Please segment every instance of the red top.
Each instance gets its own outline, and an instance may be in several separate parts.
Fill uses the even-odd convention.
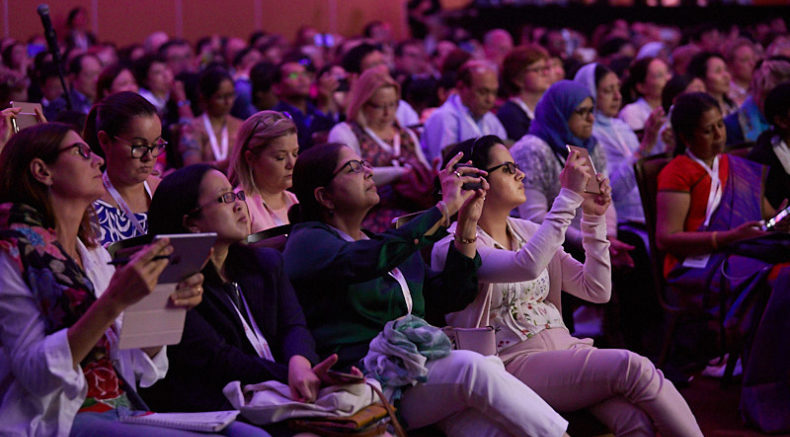
[[[690,193],[691,199],[690,205],[684,224],[684,231],[689,232],[697,231],[704,222],[708,199],[711,186],[711,179],[706,170],[687,155],[681,155],[676,157],[662,169],[658,177],[658,191]],[[729,164],[728,155],[720,153],[719,172],[722,187],[726,186]],[[664,271],[665,277],[677,263],[679,259],[667,253],[664,264]]]

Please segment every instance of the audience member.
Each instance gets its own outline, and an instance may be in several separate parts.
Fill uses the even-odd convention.
[[[199,81],[201,104],[204,110],[202,115],[193,119],[191,123],[184,128],[180,140],[179,149],[185,166],[196,163],[205,162],[211,163],[222,171],[227,171],[229,159],[232,153],[232,147],[236,144],[238,132],[242,121],[229,114],[235,99],[235,90],[232,78],[226,70],[220,67],[211,67],[201,73]]]
[[[731,76],[728,70],[725,62],[721,55],[716,52],[705,51],[697,54],[691,59],[688,65],[688,74],[701,79],[705,82],[706,92],[715,98],[719,103],[722,113],[725,117],[736,111],[737,107],[733,101],[728,97],[729,88],[731,80]]]
[[[279,112],[287,112],[292,118],[297,127],[300,150],[305,150],[313,145],[312,137],[313,133],[330,130],[335,122],[327,115],[318,110],[316,106],[310,101],[310,88],[314,71],[309,70],[297,60],[287,60],[278,66],[272,79],[274,92],[280,100],[272,109]]]
[[[774,87],[780,83],[790,81],[790,58],[784,57],[772,57],[760,61],[752,76],[751,89],[749,95],[740,107],[733,113],[725,117],[725,126],[727,130],[727,145],[756,141],[760,134],[769,128],[771,124],[764,115],[764,104],[766,97]]]
[[[100,101],[109,95],[124,91],[129,91],[137,93],[139,90],[138,85],[130,68],[126,64],[115,63],[104,68],[100,74],[97,81],[97,101]]]
[[[233,78],[236,95],[236,99],[231,110],[231,115],[242,120],[244,120],[258,111],[254,109],[252,91],[252,82],[250,78],[250,71],[261,59],[260,52],[254,48],[243,48],[235,52],[236,53],[232,63],[234,70]]]
[[[418,137],[411,129],[400,126],[395,118],[395,113],[400,97],[400,87],[383,66],[367,70],[355,81],[350,94],[347,117],[348,121],[336,125],[330,132],[328,140],[348,146],[373,167],[374,180],[379,193],[380,201],[368,214],[362,224],[364,228],[373,232],[382,232],[391,227],[392,220],[404,214],[422,209],[432,204],[433,175],[419,145]]]
[[[534,117],[534,109],[542,96],[552,83],[551,76],[551,67],[548,63],[548,54],[542,47],[532,44],[516,47],[505,56],[502,65],[502,86],[509,99],[500,106],[496,114],[507,133],[507,138],[513,141],[517,141],[527,134],[531,121]]]
[[[266,61],[261,61],[254,66],[250,71],[250,77],[252,88],[252,107],[253,113],[265,110],[269,110],[277,104],[277,97],[273,90],[273,79],[277,70],[277,66]],[[238,118],[242,118],[237,115],[233,115]]]
[[[494,326],[497,349],[509,372],[533,389],[554,408],[560,411],[570,411],[587,408],[617,435],[625,435],[636,429],[645,434],[660,432],[662,436],[703,436],[693,414],[678,391],[647,358],[623,349],[596,349],[590,339],[579,339],[570,335],[562,320],[560,294],[564,291],[585,300],[597,303],[608,302],[611,292],[611,269],[607,248],[605,211],[611,204],[611,189],[601,173],[595,176],[601,184],[601,195],[585,194],[585,186],[594,173],[585,157],[575,150],[570,153],[560,176],[562,188],[541,226],[527,220],[509,217],[510,211],[526,200],[522,180],[524,176],[500,138],[491,136],[464,141],[450,152],[462,151],[464,160],[470,160],[488,171],[487,179],[490,185],[477,229],[482,264],[478,272],[479,297],[462,311],[448,315],[447,320],[452,326],[469,327]],[[580,205],[583,213],[582,226],[585,259],[583,265],[562,250],[562,244],[565,230]],[[433,268],[443,268],[453,236],[448,236],[434,246],[432,260]],[[456,232],[453,225],[448,232]]]
[[[759,56],[755,49],[754,43],[748,39],[744,38],[739,38],[727,45],[726,50],[724,53],[728,68],[731,74],[731,81],[728,96],[735,104],[739,106],[744,103],[751,90],[752,74],[759,59]]]
[[[444,104],[431,114],[425,124],[425,129],[421,140],[424,153],[429,160],[442,157],[442,152],[446,146],[471,138],[490,134],[505,138],[507,134],[499,119],[491,112],[495,102],[499,85],[495,66],[484,61],[468,61],[463,65],[458,73],[456,87],[457,93],[450,96]]]
[[[110,262],[110,256],[94,239],[90,223],[91,205],[104,191],[100,181],[102,160],[68,126],[52,123],[25,129],[11,140],[0,156],[0,165],[4,170],[0,188],[0,201],[4,202],[2,232],[2,305],[0,312],[3,352],[2,412],[6,418],[0,425],[4,434],[39,435],[116,435],[140,433],[167,436],[188,436],[190,432],[174,429],[122,423],[121,417],[130,414],[141,414],[148,409],[140,400],[135,387],[151,385],[167,373],[168,363],[163,347],[119,350],[118,345],[122,311],[151,292],[168,261],[157,258],[173,252],[167,240],[163,239],[144,248],[126,265],[116,270]],[[202,275],[195,274],[182,281],[169,299],[176,306],[190,308],[200,304],[202,297]],[[245,424],[236,423],[224,431],[225,435],[265,436],[264,432]]]
[[[284,114],[274,111],[262,111],[248,118],[241,126],[229,165],[229,179],[236,189],[245,191],[250,218],[250,227],[252,233],[289,223],[288,209],[297,202],[296,196],[288,190],[293,186],[293,168],[299,152],[296,124]]]
[[[275,380],[289,384],[293,399],[312,403],[316,400],[320,386],[336,382],[326,372],[337,359],[335,355],[320,363],[300,306],[283,268],[282,254],[272,249],[256,248],[241,244],[249,233],[249,224],[243,191],[234,191],[224,174],[207,164],[196,164],[173,172],[162,181],[151,206],[151,234],[214,232],[218,236],[204,271],[204,300],[187,314],[182,342],[167,349],[170,368],[165,378],[141,393],[148,404],[155,409],[166,411],[208,411],[233,409],[223,393],[224,386],[232,381],[240,381],[243,385]]]
[[[788,146],[790,142],[790,82],[784,82],[773,88],[768,94],[764,103],[765,118],[769,120],[771,128],[759,136],[754,147],[749,153],[748,158],[753,161],[760,163],[768,167],[768,172],[765,184],[765,197],[775,209],[779,209],[783,201],[790,197],[790,150]]]
[[[97,155],[105,158],[106,169],[101,178],[106,190],[94,204],[98,224],[100,228],[99,243],[106,246],[116,241],[147,234],[147,214],[153,194],[160,180],[152,174],[157,157],[164,151],[166,143],[162,138],[162,125],[154,107],[138,94],[131,92],[121,92],[107,97],[93,107],[86,123],[83,137]]]
[[[671,77],[667,64],[662,60],[657,58],[645,57],[634,62],[629,69],[628,74],[623,84],[622,91],[623,97],[628,103],[620,110],[619,117],[628,124],[631,129],[638,132],[643,130],[648,119],[652,116],[654,120],[662,118],[664,114],[661,105],[661,93],[666,83]]]
[[[337,144],[311,148],[300,156],[294,169],[294,190],[299,198],[298,211],[302,223],[296,225],[286,244],[285,267],[302,305],[310,328],[317,342],[319,352],[337,353],[343,366],[356,363],[368,353],[369,343],[390,321],[405,315],[427,316],[439,320],[446,312],[459,310],[469,303],[477,292],[476,275],[479,263],[475,247],[475,229],[487,186],[476,169],[451,170],[461,156],[454,157],[439,174],[443,200],[399,229],[381,234],[365,234],[361,228],[363,218],[379,199],[373,180],[373,172],[352,149]],[[448,356],[426,360],[427,379],[403,390],[400,400],[400,414],[410,429],[436,423],[449,436],[472,435],[500,436],[509,435],[561,436],[568,425],[528,388],[506,372],[498,358],[487,358],[471,351],[450,351]],[[442,236],[441,227],[457,211],[459,215],[456,243],[450,246],[444,271],[433,273],[424,264],[417,250]],[[464,182],[481,181],[483,189],[460,190]]]
[[[512,36],[505,29],[494,29],[487,32],[483,38],[483,47],[486,59],[495,65],[499,68],[502,68],[504,57],[512,50],[514,45]]]
[[[71,110],[84,114],[88,113],[96,97],[96,86],[98,78],[101,71],[101,65],[97,57],[91,54],[83,53],[72,58],[68,65],[68,77],[71,90],[68,92],[71,103]],[[68,107],[65,95],[53,101],[49,106],[45,115],[49,119],[55,119],[58,113],[67,109]]]

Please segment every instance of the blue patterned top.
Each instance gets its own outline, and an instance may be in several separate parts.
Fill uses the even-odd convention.
[[[139,233],[133,223],[120,208],[115,207],[101,200],[98,200],[93,203],[101,230],[99,241],[105,247],[116,241],[123,240],[145,234],[148,230],[147,213],[134,213],[135,217],[143,228],[144,232]]]

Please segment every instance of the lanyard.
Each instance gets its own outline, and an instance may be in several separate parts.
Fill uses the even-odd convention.
[[[272,361],[274,361],[273,355],[267,342],[253,318],[246,301],[243,295],[240,291],[240,286],[235,282],[231,283],[241,303],[246,311],[249,321],[249,325],[246,320],[242,315],[233,298],[228,296],[231,304],[235,310],[242,324],[246,336],[257,353],[259,357]]]
[[[217,139],[207,114],[205,112],[202,117],[205,129],[206,130],[215,160],[220,161],[227,158],[228,150],[228,131],[227,122],[224,123],[221,132],[221,143],[218,145]]]
[[[410,290],[405,278],[400,270],[396,267],[395,267],[387,273],[398,283],[407,306],[407,314],[412,314],[413,301]],[[354,242],[355,240],[351,236],[340,230],[334,227],[332,227],[343,239],[349,242]],[[363,234],[363,235],[364,240],[369,238]]]
[[[382,149],[390,153],[396,158],[400,156],[401,148],[401,139],[399,130],[393,126],[394,133],[392,146],[389,145],[370,129],[367,127],[363,127],[363,129],[367,135],[373,139]]]
[[[134,213],[120,194],[114,187],[111,182],[106,171],[102,175],[103,184],[110,195],[138,232],[138,235],[144,235],[146,232]],[[150,198],[150,190],[146,181],[143,182],[146,191]]]
[[[708,167],[704,162],[695,156],[688,148],[686,151],[688,156],[694,161],[703,167],[711,179],[711,186],[707,202],[705,220],[703,226],[708,227],[712,214],[721,202],[723,191],[719,174],[719,161],[720,155],[716,155],[713,162],[712,168]]]

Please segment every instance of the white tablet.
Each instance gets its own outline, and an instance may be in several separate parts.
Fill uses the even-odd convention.
[[[122,325],[119,345],[120,349],[155,347],[179,343],[183,332],[186,309],[172,306],[169,297],[175,290],[178,283],[185,278],[201,270],[217,237],[216,233],[199,233],[197,234],[181,234],[159,235],[155,239],[167,237],[174,249],[169,264],[159,278],[158,283],[151,294],[126,309],[122,316]],[[132,248],[117,251],[116,257],[131,256]]]

